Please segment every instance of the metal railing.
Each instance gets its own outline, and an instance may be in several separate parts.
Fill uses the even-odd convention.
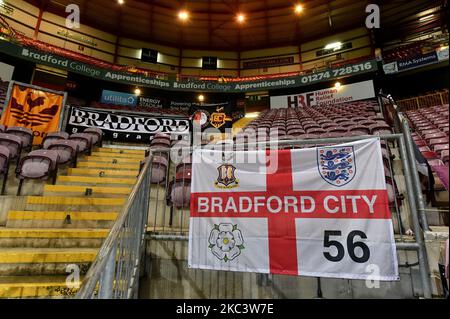
[[[390,103],[387,105],[389,113],[393,120],[394,124],[395,131],[403,134],[409,156],[408,158],[412,169],[411,176],[414,182],[414,196],[418,209],[420,216],[422,228],[426,231],[429,230],[428,222],[426,216],[425,203],[420,185],[420,181],[418,171],[416,165],[415,155],[414,148],[414,142],[412,138],[410,126],[408,121],[401,111],[400,108],[393,97],[390,95],[385,95],[382,93],[379,95],[383,97]]]
[[[138,298],[139,281],[140,264],[144,250],[145,236],[149,204],[149,195],[151,172],[151,164],[152,158],[151,156],[142,170],[132,191],[119,216],[102,246],[95,260],[88,271],[76,296],[77,299],[125,299]]]
[[[443,91],[445,92],[440,92],[416,97],[398,100],[398,105],[402,111],[418,110],[418,109],[435,106],[440,105],[448,104],[449,102],[448,95],[448,91]]]

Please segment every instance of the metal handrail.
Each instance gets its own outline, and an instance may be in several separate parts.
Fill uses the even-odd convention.
[[[411,133],[410,127],[408,121],[401,111],[393,96],[389,94],[387,95],[381,92],[380,91],[379,95],[384,98],[388,99],[392,106],[395,113],[395,121],[396,126],[399,126],[398,129],[403,134],[407,150],[410,155],[409,158],[410,165],[412,170],[411,175],[413,182],[414,199],[415,198],[419,213],[422,227],[424,231],[430,230],[427,219],[425,211],[425,206],[422,192],[420,188],[420,180],[414,155],[414,143],[412,138]]]
[[[111,257],[116,255],[117,244],[122,230],[126,224],[127,219],[130,215],[132,213],[131,208],[137,199],[139,192],[146,182],[146,176],[151,175],[151,169],[152,155],[150,155],[149,159],[142,170],[122,210],[114,224],[106,239],[102,245],[95,259],[87,273],[79,290],[76,296],[77,299],[89,299],[93,297],[97,285],[101,280],[103,275],[107,270],[107,264],[111,261]],[[146,225],[146,219],[145,217],[143,227],[141,227],[141,238],[144,239]],[[111,298],[113,294],[109,293],[105,296]],[[146,216],[148,211],[148,206],[146,211],[142,213]],[[140,246],[143,243],[139,243]]]

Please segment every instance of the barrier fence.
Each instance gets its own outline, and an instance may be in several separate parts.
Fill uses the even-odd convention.
[[[417,110],[423,108],[447,104],[449,103],[448,91],[442,91],[444,92],[435,93],[406,99],[402,99],[397,101],[398,105],[403,112],[413,110]]]
[[[85,277],[76,298],[83,299],[91,299],[95,298],[104,299],[125,299],[138,298],[137,294],[139,287],[139,271],[143,253],[147,215],[149,204],[149,191],[151,171],[150,159],[144,167],[123,209],[102,246],[96,258]]]

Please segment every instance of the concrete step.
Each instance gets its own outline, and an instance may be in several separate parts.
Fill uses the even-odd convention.
[[[89,196],[114,197],[126,195],[130,194],[132,189],[131,187],[99,187],[87,185],[80,186],[68,185],[46,185],[44,188],[44,196],[50,196],[64,194],[71,196],[86,196],[87,189],[90,189],[92,193]]]
[[[111,170],[113,169],[106,170],[99,169],[77,168],[69,168],[68,171],[68,175],[75,176],[95,176],[99,177],[101,175],[104,177],[137,177],[140,171],[136,170]]]
[[[118,148],[99,148],[95,151],[102,153],[115,153],[124,154],[122,153],[129,154],[136,154],[140,155],[145,156],[145,150],[128,149]]]
[[[54,196],[28,196],[26,199],[24,210],[31,211],[63,211],[67,212],[86,211],[100,212],[121,211],[121,210],[127,199],[127,197],[119,198],[109,198],[87,197],[76,197]]]
[[[107,158],[109,159],[116,158],[134,159],[141,160],[145,158],[145,153],[141,154],[124,153],[114,152],[92,152],[91,155],[91,157],[98,157]]]
[[[58,179],[58,184],[77,184],[81,183],[86,184],[90,184],[91,186],[98,185],[133,185],[137,182],[137,178],[118,178],[100,177],[78,176],[59,176]]]
[[[65,276],[0,276],[0,298],[53,298],[57,299],[64,298],[70,298],[74,296],[78,290],[76,287],[82,280],[82,276],[78,282],[69,281],[70,286],[66,283],[67,277]]]
[[[122,164],[139,164],[143,158],[128,158],[108,157],[90,156],[86,156],[83,160],[80,160],[80,162],[97,162],[108,163],[115,164],[113,163]]]
[[[140,167],[139,163],[129,164],[118,164],[99,162],[89,162],[79,161],[77,164],[77,168],[87,168],[104,169],[125,170],[136,170],[138,171]]]
[[[106,198],[84,197],[68,197],[46,196],[27,196],[27,204],[56,205],[62,204],[63,205],[91,206],[117,206],[125,204],[127,198]]]
[[[36,229],[26,228],[22,229],[14,228],[0,228],[0,248],[100,248],[103,241],[107,236],[110,230],[108,229]]]
[[[78,266],[82,274],[86,273],[90,265],[94,260],[98,252],[98,248],[66,248],[62,249],[52,248],[0,248],[0,276],[55,275],[62,275],[66,274],[67,266],[72,265]]]
[[[6,226],[9,228],[51,228],[68,229],[87,228],[102,229],[111,228],[117,218],[118,214],[117,212],[81,212],[66,210],[62,211],[9,211]],[[68,217],[70,217],[70,223]]]

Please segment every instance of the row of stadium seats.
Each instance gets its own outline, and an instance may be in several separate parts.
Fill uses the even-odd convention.
[[[174,206],[177,208],[185,208],[189,207],[190,199],[191,171],[191,156],[189,155],[183,157],[181,149],[183,147],[189,147],[189,143],[184,141],[176,140],[171,140],[171,136],[163,133],[157,133],[154,137],[151,142],[149,149],[146,153],[146,158],[141,163],[141,171],[148,159],[151,151],[153,155],[151,166],[151,183],[158,185],[166,181],[169,171],[168,171],[171,154],[171,150],[175,145],[178,149],[179,153],[174,155],[181,157],[175,167],[175,174],[168,184],[168,187],[166,191],[166,201],[168,206]]]
[[[383,59],[385,63],[390,63],[390,62],[402,60],[410,58],[421,55],[421,54],[425,53],[425,48],[429,53],[434,47],[438,48],[438,45],[431,45],[425,41],[420,41],[416,42],[391,49],[387,50],[383,53]]]
[[[10,127],[5,130],[5,134],[0,132],[0,174],[3,175],[3,182],[1,195],[5,193],[9,170],[12,161],[16,160],[16,174],[19,179],[19,184],[17,195],[20,195],[24,179],[42,179],[53,178],[53,184],[55,183],[58,170],[57,166],[72,163],[75,168],[78,154],[85,153],[90,154],[91,148],[95,145],[101,145],[103,132],[99,129],[93,128],[88,128],[84,132],[70,135],[64,132],[59,132],[49,133],[45,138],[40,148],[32,151],[31,150],[33,143],[33,132],[29,129],[21,127]],[[27,149],[31,151],[23,157],[22,151]]]
[[[409,121],[411,126],[414,131],[413,135],[413,139],[424,157],[428,160],[430,166],[448,165],[449,161],[449,124],[448,120],[449,110],[448,105],[445,105],[426,108],[415,111],[408,111],[405,114]]]
[[[294,138],[299,139],[326,138],[391,133],[391,128],[386,122],[383,117],[376,115],[375,106],[377,102],[371,101],[362,101],[343,104],[339,106],[326,106],[319,108],[309,107],[296,110],[292,109],[274,109],[264,112],[256,119],[251,122],[245,127],[243,132],[237,134],[237,138],[254,133],[259,138],[263,138],[272,132],[272,136],[276,136],[281,139],[290,139]]]
[[[238,133],[236,136],[237,143],[242,143],[252,138],[259,140],[269,140],[314,139],[348,137],[355,136],[392,134],[392,129],[381,115],[377,115],[376,110],[378,106],[376,100],[366,100],[329,106],[324,106],[319,108],[309,107],[298,109],[287,108],[281,109],[274,109],[263,112],[260,116],[248,124],[243,131]],[[403,197],[398,191],[393,175],[393,171],[390,162],[392,158],[388,145],[385,141],[381,141],[385,173],[390,205],[401,205]]]

